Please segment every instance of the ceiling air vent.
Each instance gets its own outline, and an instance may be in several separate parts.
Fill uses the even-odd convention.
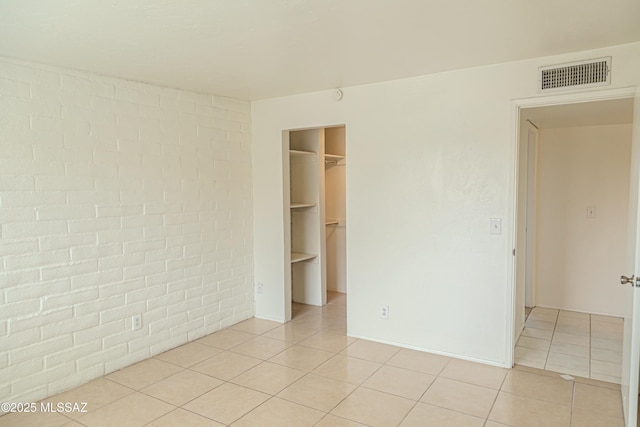
[[[610,85],[610,73],[611,57],[607,57],[590,60],[570,63],[543,67],[539,67],[539,84],[538,88],[539,92],[546,92],[562,90],[580,89],[584,88]]]

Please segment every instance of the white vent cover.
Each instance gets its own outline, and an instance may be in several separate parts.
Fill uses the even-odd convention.
[[[538,92],[545,92],[563,90],[567,90],[610,85],[610,75],[611,57],[601,58],[583,61],[543,67],[539,68],[539,81]]]

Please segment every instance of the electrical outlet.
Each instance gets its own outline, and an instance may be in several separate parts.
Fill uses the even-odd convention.
[[[142,315],[140,314],[136,314],[131,317],[131,326],[133,331],[138,330],[142,328]]]
[[[259,282],[258,282],[256,286],[256,290],[257,294],[263,294],[263,283]]]
[[[380,309],[379,316],[381,319],[388,320],[389,318],[389,305],[386,305],[382,304],[384,305],[380,305]]]

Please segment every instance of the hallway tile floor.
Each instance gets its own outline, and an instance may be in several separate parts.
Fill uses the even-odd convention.
[[[614,384],[582,378],[568,381],[551,372],[523,366],[510,370],[392,346],[346,336],[346,297],[340,294],[330,294],[329,304],[322,308],[294,304],[294,319],[286,324],[250,319],[50,398],[46,402],[88,402],[88,413],[60,413],[8,414],[0,417],[0,427],[99,427],[103,426],[132,427],[144,426],[167,427],[231,426],[286,427],[309,426],[327,427],[388,426],[453,427],[556,426],[560,427],[623,426],[620,387]]]
[[[532,309],[526,320],[525,327],[517,343],[515,359],[516,364],[567,374],[605,381],[619,384],[621,376],[623,318],[536,307]]]

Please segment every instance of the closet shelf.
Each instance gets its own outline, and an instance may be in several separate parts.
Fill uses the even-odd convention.
[[[331,164],[336,165],[341,161],[345,159],[345,156],[341,155],[329,154],[325,154],[324,156],[325,164]]]
[[[341,155],[329,154],[325,154],[325,160],[328,160],[337,161],[345,159],[345,156]]]
[[[316,203],[305,203],[293,202],[290,204],[290,208],[293,209],[300,209],[304,208],[315,207],[316,205]]]
[[[316,254],[300,253],[295,252],[291,252],[291,263],[295,263],[315,258],[318,256]]]
[[[313,156],[317,154],[315,152],[296,150],[289,150],[290,155],[293,156]]]

